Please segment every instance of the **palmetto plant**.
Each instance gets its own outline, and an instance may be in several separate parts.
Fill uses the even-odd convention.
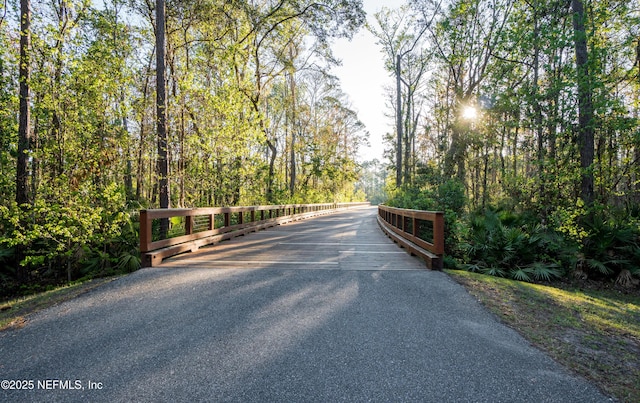
[[[585,226],[590,234],[584,243],[580,259],[579,266],[589,277],[614,278],[625,286],[634,282],[632,275],[640,276],[640,224],[632,219],[622,219],[601,214],[592,216]]]
[[[118,247],[115,252],[116,258],[116,267],[119,271],[130,272],[138,270],[141,265],[141,261],[138,243],[139,237],[139,223],[137,213],[129,214],[129,220],[124,225],[120,233],[114,242]]]
[[[85,249],[80,271],[83,276],[100,276],[109,275],[120,272],[132,272],[140,268],[141,261],[139,252],[138,243],[139,226],[137,212],[133,211],[127,212],[127,218],[122,221],[119,231],[102,245],[97,245],[92,248],[88,246]]]
[[[470,220],[470,231],[467,239],[461,246],[465,256],[467,270],[524,281],[542,280],[547,281],[562,276],[560,249],[561,241],[557,234],[540,225],[530,226],[513,226],[505,225],[500,218],[499,212],[489,210],[481,214],[474,214]]]

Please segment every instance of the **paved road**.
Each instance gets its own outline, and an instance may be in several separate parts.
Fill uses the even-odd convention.
[[[0,333],[0,379],[28,381],[16,386],[33,386],[33,390],[17,391],[0,390],[0,401],[185,402],[407,402],[598,402],[609,401],[595,387],[569,373],[482,309],[475,300],[443,273],[424,270],[422,261],[404,254],[377,229],[372,208],[347,212],[283,226],[226,242],[210,250],[170,260],[161,267],[144,269],[112,282],[78,298],[32,316],[24,328]]]

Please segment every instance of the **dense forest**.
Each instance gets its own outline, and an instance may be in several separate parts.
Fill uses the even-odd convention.
[[[222,1],[56,0],[41,2],[20,1],[0,3],[0,194],[0,280],[5,291],[17,283],[29,289],[29,284],[71,280],[85,276],[138,268],[139,262],[137,247],[137,210],[149,207],[188,207],[349,201],[366,197],[355,189],[358,148],[367,143],[367,133],[329,69],[337,63],[329,45],[334,38],[351,36],[366,20],[360,1]]]
[[[446,210],[448,265],[523,280],[544,280],[571,275],[584,279],[617,281],[618,285],[637,286],[640,275],[640,7],[639,1],[563,0],[413,0],[400,9],[382,9],[368,28],[378,38],[388,69],[397,82],[388,89],[389,106],[393,109],[397,129],[388,135],[388,159],[392,167],[389,203],[400,207]]]
[[[638,286],[640,275],[640,4],[635,0],[411,0],[398,9],[384,8],[366,20],[361,1],[254,0],[246,1],[55,0],[39,2],[5,0],[0,6],[0,192],[0,282],[7,293],[41,284],[135,269],[140,265],[137,247],[137,213],[140,208],[186,207],[368,200],[409,208],[446,211],[446,265],[527,281],[546,280],[567,276],[616,282],[624,287]],[[377,40],[389,73],[387,114],[394,130],[387,134],[385,161],[357,161],[358,150],[368,142],[368,133],[330,70],[339,62],[331,53],[331,41],[367,28]]]

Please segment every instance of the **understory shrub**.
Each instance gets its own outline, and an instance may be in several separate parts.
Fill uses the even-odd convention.
[[[43,285],[68,282],[81,278],[109,275],[118,272],[136,270],[140,264],[138,249],[138,205],[128,205],[124,190],[114,185],[98,189],[92,186],[65,193],[52,188],[45,192],[30,205],[19,207],[14,203],[0,206],[0,262],[5,267],[0,273],[0,279],[3,283],[3,293],[11,293],[6,289],[20,285],[16,280],[18,269],[24,274],[20,282]]]
[[[550,216],[550,226],[543,225],[533,214],[517,214],[511,211],[488,209],[482,212],[476,212],[468,216],[468,229],[460,243],[461,257],[467,270],[525,281],[547,281],[570,274],[582,279],[591,279],[601,281],[613,281],[626,287],[640,285],[640,221],[629,214],[611,208],[607,209],[597,206],[587,209],[579,200],[573,208],[559,208]]]
[[[619,215],[604,211],[587,217],[584,226],[585,230],[588,235],[584,238],[576,270],[577,274],[597,279],[615,279],[617,283],[626,286],[638,285],[640,276],[640,221],[629,216]]]
[[[565,248],[561,235],[539,224],[524,223],[516,216],[509,212],[489,209],[483,212],[477,212],[469,215],[469,230],[460,246],[462,260],[466,263],[462,266],[467,270],[502,277],[506,277],[523,281],[548,281],[560,277],[565,273],[564,266],[571,258],[575,251]]]

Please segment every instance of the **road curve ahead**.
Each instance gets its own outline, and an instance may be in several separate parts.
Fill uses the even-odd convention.
[[[279,227],[223,243],[213,248],[167,261],[160,268],[147,268],[118,279],[77,298],[31,316],[25,327],[0,333],[0,401],[11,402],[478,402],[602,402],[610,401],[592,385],[568,372],[499,322],[444,273],[428,271],[420,260],[409,256],[384,237],[375,224],[375,209],[358,209]]]

